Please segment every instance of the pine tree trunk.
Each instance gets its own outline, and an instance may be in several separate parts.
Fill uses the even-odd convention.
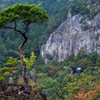
[[[27,40],[27,36],[24,34],[21,35],[25,38],[23,39],[25,39],[19,47],[18,49],[19,55],[23,64],[23,71],[22,75],[24,80],[24,88],[25,88],[24,92],[28,94],[30,94],[30,91],[28,85],[28,79],[26,75],[26,65],[24,60],[22,56],[21,48],[23,47]]]

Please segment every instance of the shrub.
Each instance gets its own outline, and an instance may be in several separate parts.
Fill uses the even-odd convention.
[[[81,27],[83,31],[84,31],[93,27],[87,23],[83,26],[82,24]]]
[[[42,69],[43,74],[44,73],[48,73],[49,69],[50,71],[51,69],[50,65],[44,65]]]
[[[53,58],[51,54],[47,53],[46,56],[49,60],[52,60]]]
[[[85,17],[85,16],[81,18],[79,22],[82,23],[84,22],[86,18]]]

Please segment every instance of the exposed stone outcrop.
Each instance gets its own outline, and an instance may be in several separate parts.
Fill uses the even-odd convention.
[[[43,44],[41,48],[41,53],[45,63],[46,63],[50,60],[47,58],[46,59],[46,54],[48,53],[52,55],[54,60],[58,61],[62,61],[68,57],[68,55],[69,55],[73,52],[74,52],[76,56],[78,52],[81,47],[85,47],[88,52],[97,51],[99,54],[100,52],[100,13],[93,18],[95,19],[90,20],[85,16],[86,18],[84,22],[86,23],[84,24],[85,23],[80,23],[81,18],[82,18],[84,17],[80,14],[74,15],[76,16],[71,17],[70,13],[69,12],[68,19],[64,22],[57,28],[55,32],[52,33],[46,43],[47,44]],[[83,31],[82,28],[83,25],[84,27],[87,23],[91,27]]]
[[[13,84],[15,83],[11,84],[8,83],[6,84],[1,87],[0,88],[1,88],[0,93],[0,100],[2,99],[3,100],[7,99],[8,100],[47,100],[46,95],[40,92],[36,89],[34,88],[35,89],[31,89],[34,87],[30,86],[29,87],[30,92],[31,90],[31,94],[30,95],[25,93],[24,90],[24,86],[23,85]],[[1,91],[2,89],[2,93]]]

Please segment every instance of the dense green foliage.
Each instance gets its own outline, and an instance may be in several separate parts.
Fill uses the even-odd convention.
[[[50,65],[51,69],[49,69],[49,65],[43,65],[35,66],[34,64],[33,68],[36,69],[36,81],[39,85],[38,84],[38,89],[44,93],[48,96],[48,100],[68,100],[73,98],[74,96],[74,94],[81,93],[81,89],[86,87],[85,91],[86,93],[90,91],[91,90],[95,89],[95,87],[99,84],[100,80],[99,76],[100,74],[100,70],[99,72],[100,67],[99,65],[100,55],[98,55],[96,51],[90,52],[92,53],[87,53],[87,52],[83,46],[79,51],[75,58],[75,56],[74,53],[68,56],[68,58],[61,62],[57,62],[59,66],[52,66],[53,63]],[[79,72],[77,72],[76,68],[78,67],[80,67],[83,69]],[[46,71],[46,66],[48,69],[48,71]]]
[[[0,86],[9,80],[8,79],[7,77],[10,75],[11,71],[19,68],[18,65],[18,64],[22,62],[19,60],[17,60],[17,58],[10,57],[6,63],[4,65],[6,66],[4,68],[0,68]]]

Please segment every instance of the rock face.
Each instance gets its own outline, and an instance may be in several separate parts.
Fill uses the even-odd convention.
[[[6,100],[4,99],[9,100],[47,100],[47,99],[46,95],[40,92],[36,89],[34,88],[36,87],[29,86],[29,90],[31,91],[31,94],[26,94],[24,91],[24,86],[22,85],[14,84],[16,83],[11,84],[7,83],[8,84],[4,84],[1,88],[0,86],[0,100],[3,99],[1,100]],[[33,88],[35,89],[32,89]]]
[[[71,16],[70,12],[69,11],[67,20],[60,25],[55,32],[52,33],[46,43],[41,46],[41,54],[43,58],[45,63],[46,63],[50,60],[46,57],[46,54],[50,54],[52,55],[54,60],[58,61],[62,61],[68,57],[68,55],[69,55],[74,52],[76,56],[78,52],[81,47],[85,47],[88,52],[97,51],[99,54],[100,52],[100,13],[93,18],[95,19],[89,20],[85,15],[85,19],[81,24],[80,21],[84,16],[83,16],[80,14],[78,14],[72,17]],[[82,28],[82,27],[84,26],[85,27],[84,32]],[[90,26],[88,29],[87,26]]]

